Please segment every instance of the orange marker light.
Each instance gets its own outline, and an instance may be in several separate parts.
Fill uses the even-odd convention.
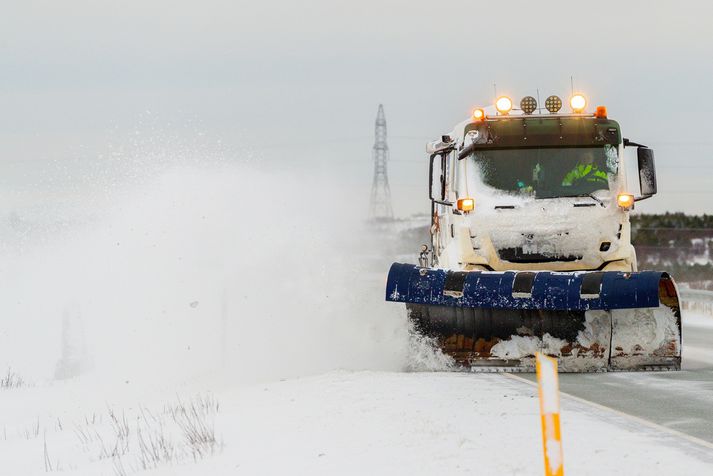
[[[622,193],[617,196],[617,202],[618,206],[624,209],[629,209],[633,207],[634,203],[634,196],[630,194],[628,194]]]
[[[595,114],[596,119],[597,118],[607,118],[607,108],[604,106],[597,106]]]
[[[465,212],[469,212],[473,210],[474,210],[474,208],[475,202],[473,198],[463,198],[457,200],[457,209],[462,211]]]
[[[474,110],[472,115],[474,119],[479,121],[485,119],[485,113],[483,109],[479,108],[478,108]]]

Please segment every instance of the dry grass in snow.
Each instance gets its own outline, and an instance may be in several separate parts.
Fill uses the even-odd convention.
[[[23,379],[10,368],[9,367],[6,373],[0,380],[0,389],[6,390],[7,389],[19,388],[26,385]]]
[[[115,474],[121,476],[159,467],[160,465],[178,463],[191,460],[196,461],[214,453],[220,446],[215,434],[215,416],[219,409],[219,404],[212,395],[199,395],[185,403],[179,398],[175,403],[167,404],[158,412],[143,407],[130,416],[124,411],[119,412],[109,408],[105,417],[98,420],[106,422],[97,429],[97,419],[95,415],[85,420],[84,424],[74,427],[77,439],[84,453],[91,459],[111,461]]]
[[[56,417],[49,419],[38,417],[9,432],[7,427],[3,428],[4,443],[15,441],[27,449],[24,453],[37,455],[41,460],[34,458],[35,463],[22,462],[22,467],[35,468],[33,474],[40,472],[57,472],[81,470],[83,474],[101,474],[123,476],[157,468],[195,462],[214,454],[223,447],[215,431],[215,419],[220,407],[218,402],[212,394],[205,394],[186,400],[179,398],[164,405],[153,409],[145,407],[119,409],[110,407],[103,411],[93,413],[73,422],[63,421]]]

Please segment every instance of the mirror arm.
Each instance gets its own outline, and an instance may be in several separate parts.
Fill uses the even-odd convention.
[[[465,158],[472,153],[475,149],[475,143],[474,145],[473,143],[469,145],[460,150],[457,157],[457,160],[461,160]]]
[[[623,138],[623,144],[625,148],[628,147],[635,147],[639,148],[640,147],[644,148],[648,148],[648,146],[631,141],[627,138]]]

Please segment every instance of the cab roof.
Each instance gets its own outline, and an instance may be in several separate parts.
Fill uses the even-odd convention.
[[[605,118],[598,118],[594,116],[578,114],[572,115],[553,115],[490,116],[483,120],[475,121],[468,121],[463,127],[463,146],[473,146],[473,148],[489,148],[579,146],[583,147],[587,146],[618,145],[622,142],[620,127],[616,121]]]

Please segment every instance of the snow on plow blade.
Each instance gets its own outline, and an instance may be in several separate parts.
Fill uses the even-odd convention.
[[[539,351],[558,359],[560,371],[584,371],[680,369],[681,353],[681,323],[678,296],[674,282],[668,274],[660,272],[590,272],[508,271],[504,272],[458,271],[424,268],[408,264],[394,263],[390,269],[386,290],[386,300],[406,303],[409,315],[421,332],[437,339],[442,349],[459,363],[474,370],[534,370],[535,353]]]

